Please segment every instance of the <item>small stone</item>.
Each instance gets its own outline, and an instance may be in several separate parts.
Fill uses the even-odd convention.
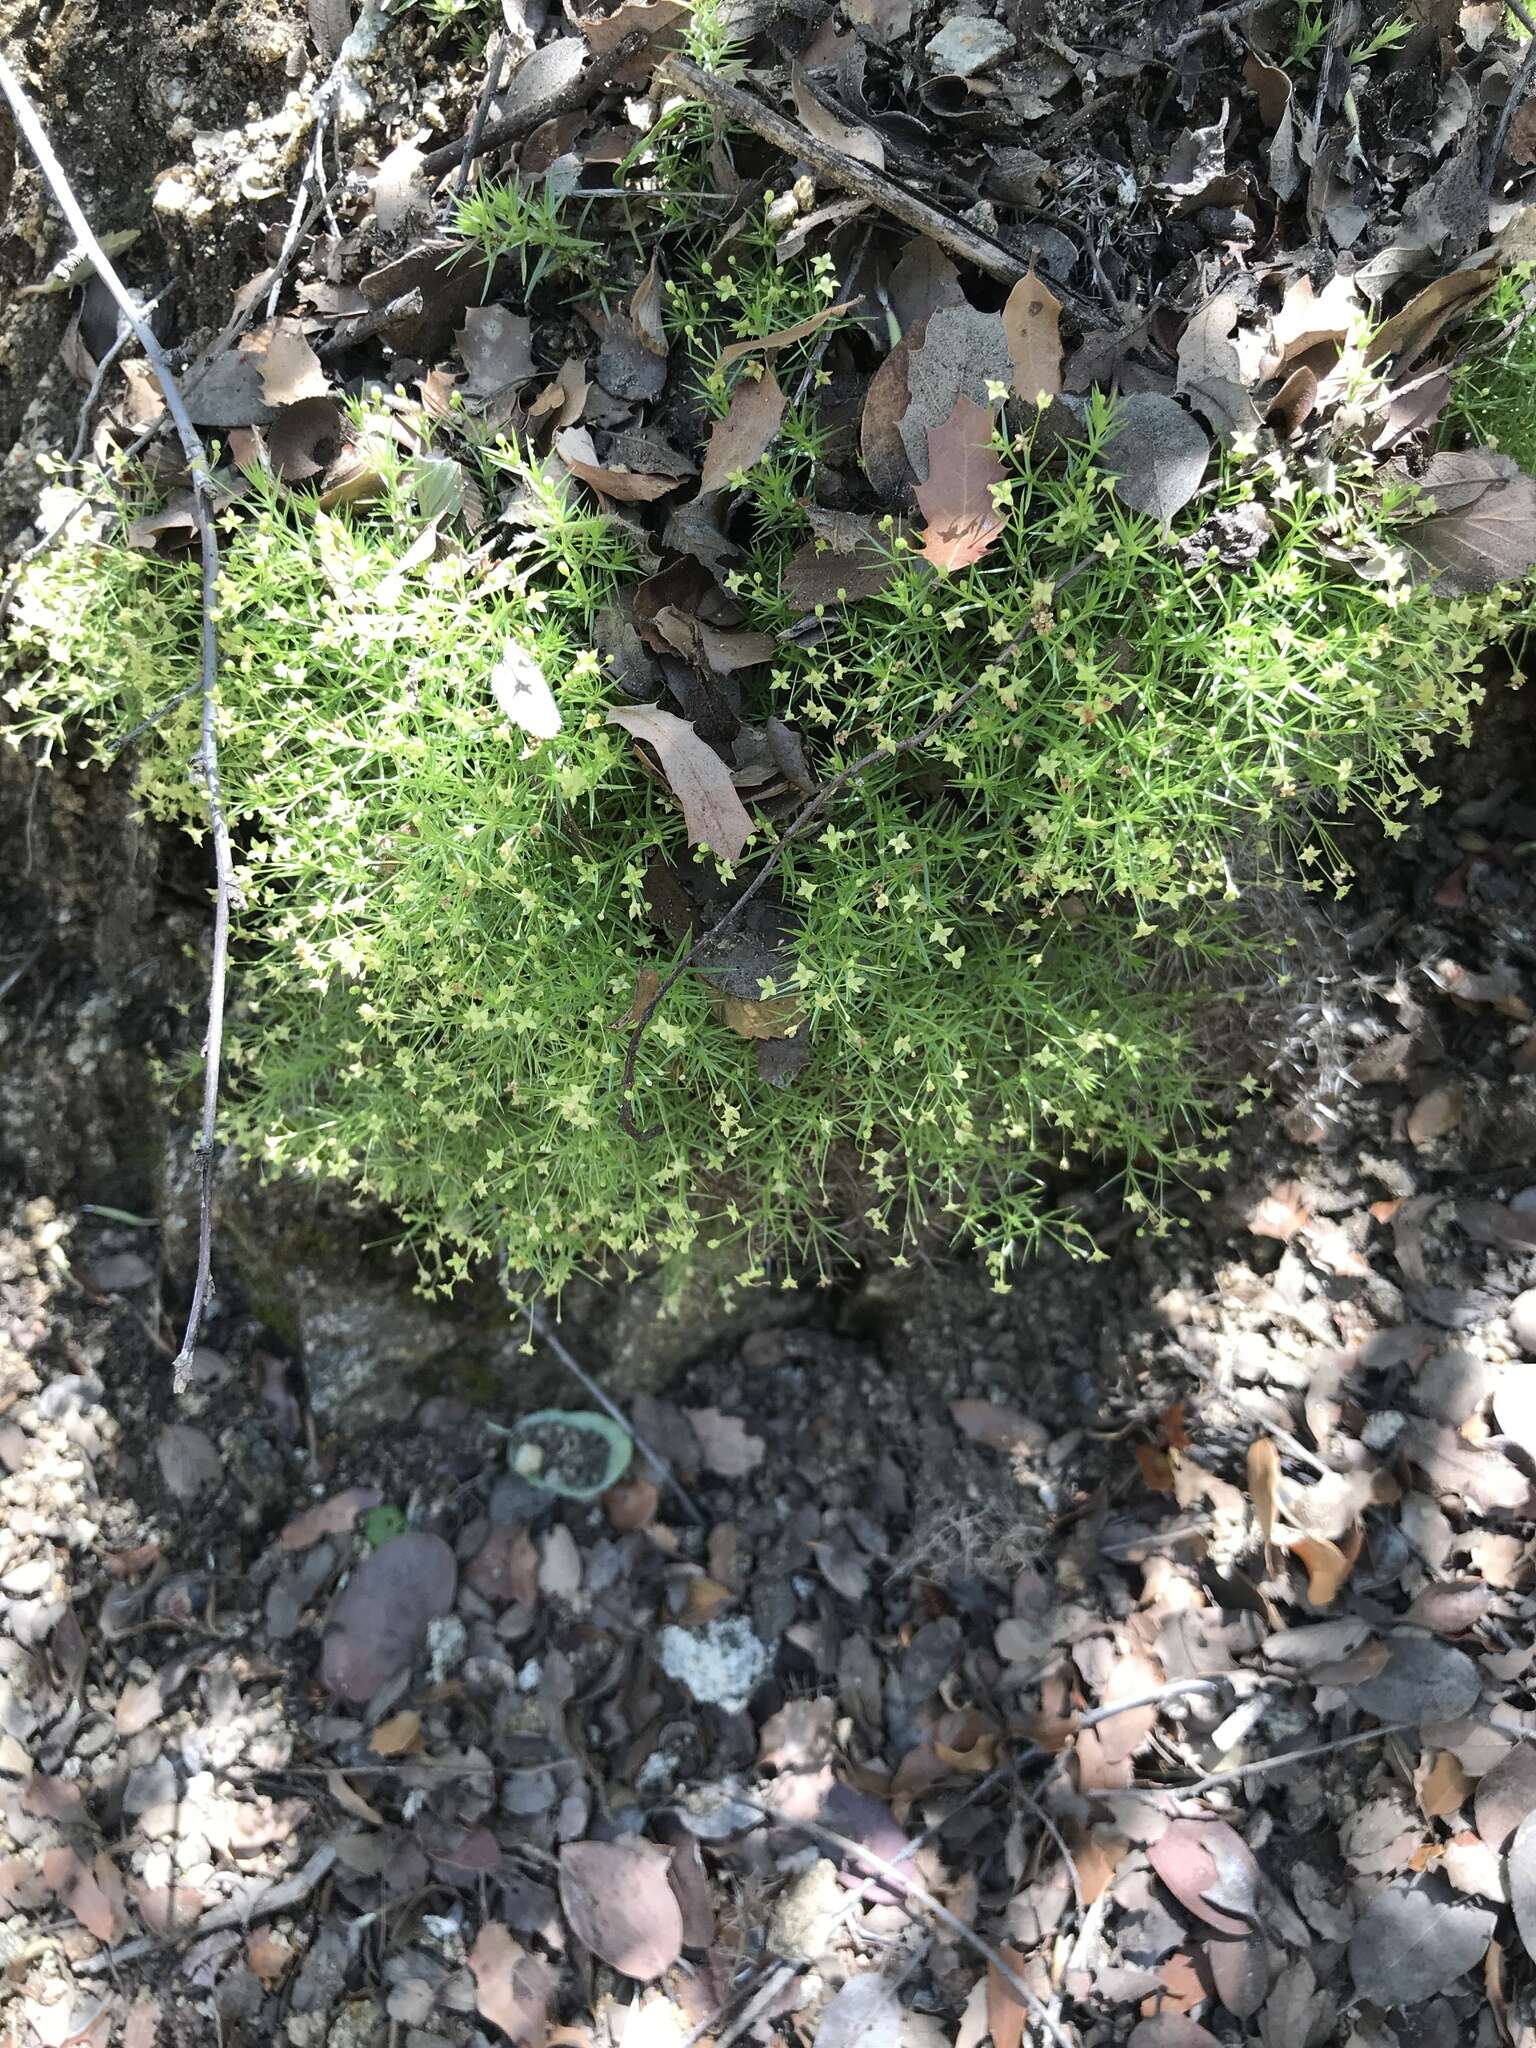
[[[1383,1453],[1391,1449],[1406,1426],[1407,1418],[1402,1412],[1393,1410],[1378,1410],[1367,1417],[1360,1440],[1372,1452]]]
[[[1515,1298],[1508,1312],[1508,1321],[1523,1357],[1536,1360],[1536,1287],[1524,1291]]]
[[[926,53],[939,73],[964,78],[975,76],[1013,51],[1015,39],[1000,23],[983,17],[959,16],[951,19],[926,46]]]
[[[774,1953],[792,1962],[811,1965],[827,1950],[835,1922],[848,1898],[839,1880],[837,1866],[823,1857],[796,1878],[781,1893],[770,1922],[768,1942]]]

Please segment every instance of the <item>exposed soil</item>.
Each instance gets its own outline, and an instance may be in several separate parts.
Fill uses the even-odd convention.
[[[1016,2047],[1024,2017],[1003,1978],[948,1925],[877,1890],[832,1925],[862,1848],[910,1865],[1081,2043],[1423,2044],[1521,2039],[1532,2012],[1532,1535],[1536,1525],[1536,897],[1532,743],[1520,698],[1499,686],[1470,749],[1436,764],[1443,799],[1398,840],[1361,839],[1352,897],[1307,926],[1302,972],[1253,1030],[1269,1091],[1168,1237],[1136,1238],[1106,1185],[1075,1196],[1105,1261],[1040,1257],[1001,1295],[964,1263],[881,1277],[740,1323],[658,1324],[650,1297],[574,1301],[565,1337],[620,1394],[638,1446],[627,1477],[595,1504],[552,1498],[509,1459],[505,1430],[533,1407],[590,1405],[551,1351],[508,1331],[492,1284],[453,1312],[415,1308],[366,1219],[288,1192],[229,1191],[229,1270],[183,1406],[167,1379],[188,1267],[185,1127],[149,1069],[184,1046],[205,943],[202,864],[133,820],[126,766],[105,780],[0,752],[10,887],[0,907],[0,1959],[17,2043],[471,2044],[808,2040]],[[146,225],[136,279],[176,271],[180,335],[217,325],[273,223],[229,205],[182,245],[144,207],[150,179],[176,162],[177,127],[259,126],[284,101],[307,30],[295,7],[3,8],[100,225]],[[0,428],[16,438],[7,508],[24,502],[29,455],[72,434],[78,397],[57,357],[69,300],[35,298],[0,314]],[[0,250],[7,283],[35,278],[54,243],[27,182]],[[1160,1695],[1092,1729],[1082,1713]],[[885,1983],[862,2014],[839,1987]]]

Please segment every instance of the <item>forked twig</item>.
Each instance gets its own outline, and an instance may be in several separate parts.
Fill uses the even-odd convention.
[[[176,1392],[184,1391],[189,1361],[199,1335],[209,1285],[215,1130],[225,1002],[230,911],[234,892],[233,865],[219,770],[216,723],[219,652],[215,614],[219,561],[209,459],[156,335],[101,246],[50,143],[34,105],[7,59],[0,53],[0,85],[18,126],[77,242],[127,320],[159,384],[189,470],[202,555],[201,730],[194,764],[205,786],[214,856],[216,891],[201,1127],[198,1147],[200,1216],[197,1267],[185,1336],[173,1368]]]
[[[824,180],[863,199],[995,279],[1012,286],[1029,275],[1030,266],[998,242],[912,192],[875,167],[825,143],[801,126],[767,107],[753,95],[681,57],[668,56],[658,72],[658,79],[671,79],[693,97],[748,128],[784,152],[809,164]]]
[[[437,180],[465,162],[518,142],[556,115],[583,109],[593,94],[610,83],[615,75],[649,40],[646,31],[632,30],[603,55],[595,56],[566,87],[538,104],[485,125],[467,153],[462,139],[441,146],[425,154],[422,166],[424,175]]]

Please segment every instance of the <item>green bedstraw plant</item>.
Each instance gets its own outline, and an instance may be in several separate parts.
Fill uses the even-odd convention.
[[[592,621],[637,572],[627,531],[517,445],[444,430],[488,497],[517,492],[511,552],[421,546],[422,479],[400,454],[376,503],[332,512],[260,475],[226,516],[220,745],[242,885],[226,1133],[266,1171],[340,1183],[393,1208],[433,1291],[494,1256],[534,1287],[678,1258],[700,1243],[736,1245],[741,1279],[793,1285],[879,1246],[900,1264],[935,1242],[980,1246],[1002,1286],[1012,1256],[1060,1222],[1045,1179],[1120,1162],[1131,1207],[1155,1223],[1167,1178],[1193,1175],[1220,1146],[1209,1015],[1266,968],[1243,935],[1236,863],[1262,887],[1289,848],[1314,889],[1343,886],[1329,821],[1371,809],[1395,831],[1434,741],[1465,732],[1483,650],[1521,615],[1517,593],[1438,601],[1408,580],[1393,537],[1403,503],[1348,475],[1324,498],[1274,458],[1230,456],[1169,534],[1120,505],[1098,460],[1112,408],[1095,400],[1082,446],[1045,459],[1030,427],[1003,443],[1005,531],[978,564],[939,579],[890,528],[891,580],[878,595],[822,607],[815,630],[745,677],[743,718],[790,722],[824,785],[874,745],[900,742],[982,686],[921,750],[885,758],[840,789],[775,877],[789,939],[756,990],[803,1017],[811,1057],[787,1087],[770,1085],[705,979],[686,974],[641,1042],[635,1109],[660,1134],[640,1144],[621,1129],[619,1083],[641,973],[677,957],[649,914],[647,868],[734,872],[687,841],[677,807],[606,712],[620,697],[592,647]],[[59,746],[81,726],[100,752],[172,699],[196,674],[196,565],[135,550],[110,534],[39,560],[22,587],[9,734]],[[790,413],[791,431],[737,482],[755,504],[754,538],[731,583],[749,626],[781,634],[798,616],[781,594],[788,561],[812,540],[805,505],[822,445],[809,417]],[[720,319],[782,320],[785,290],[824,305],[826,276],[755,263],[712,300],[696,275],[671,302],[678,337],[705,351]],[[139,790],[152,815],[200,829],[192,696],[135,742]],[[536,743],[497,710],[491,674],[510,643],[539,665],[558,699],[562,730]],[[1222,534],[1259,499],[1273,531],[1247,565],[1222,559]],[[741,873],[781,829],[760,816]]]

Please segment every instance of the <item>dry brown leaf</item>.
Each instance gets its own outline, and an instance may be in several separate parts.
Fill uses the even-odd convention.
[[[525,1950],[506,1926],[493,1920],[484,1922],[467,1959],[475,1981],[477,2009],[481,2017],[502,2030],[520,2048],[544,2048],[549,2006],[558,1982],[554,1969],[547,1963]]]
[[[629,1532],[647,1527],[655,1518],[659,1506],[660,1496],[658,1486],[645,1478],[632,1476],[618,1482],[603,1496],[604,1511],[611,1527],[620,1532]]]
[[[622,727],[636,739],[645,741],[658,755],[668,786],[681,805],[690,844],[707,846],[725,861],[739,859],[752,829],[752,821],[735,788],[727,765],[686,720],[653,706],[614,707],[607,714],[608,722]]]
[[[1347,1580],[1359,1556],[1363,1538],[1362,1531],[1357,1527],[1342,1547],[1324,1539],[1311,1537],[1300,1537],[1289,1543],[1288,1548],[1303,1564],[1309,1575],[1307,1597],[1311,1605],[1320,1607],[1330,1604]]]
[[[1420,1807],[1426,1819],[1443,1818],[1457,1811],[1465,1804],[1471,1789],[1471,1782],[1455,1754],[1445,1749],[1435,1755],[1433,1762],[1416,1774],[1416,1789]]]
[[[995,447],[992,412],[962,392],[944,424],[928,428],[929,477],[916,487],[916,498],[926,522],[921,554],[944,574],[976,562],[1003,530],[1004,520],[993,498],[993,487],[1006,481],[1006,471]]]
[[[575,426],[559,430],[554,437],[554,450],[569,471],[601,494],[619,502],[649,502],[680,488],[685,478],[664,476],[631,470],[622,466],[607,466],[599,458],[590,433],[585,427]]]
[[[266,1989],[270,1991],[280,1984],[293,1964],[295,1951],[285,1934],[264,1926],[254,1930],[247,1936],[245,1960]]]
[[[1152,1445],[1139,1444],[1134,1447],[1134,1455],[1144,1483],[1151,1491],[1164,1494],[1173,1494],[1175,1490],[1175,1476],[1173,1462],[1167,1451]]]
[[[653,355],[664,358],[668,355],[668,345],[663,316],[663,295],[658,256],[654,255],[644,277],[632,296],[629,309],[630,320],[637,340]]]
[[[1062,346],[1059,329],[1061,304],[1031,268],[1029,275],[1014,286],[1003,308],[1002,319],[1013,369],[1013,391],[1029,405],[1062,391]]]
[[[1028,2010],[1016,1991],[989,1961],[987,1973],[986,2010],[987,2026],[994,2048],[1021,2048]],[[1001,1952],[1014,1974],[1022,1977],[1028,1961],[1018,1949],[1003,1945]]]
[[[853,299],[828,306],[790,327],[775,331],[765,336],[731,343],[722,349],[717,360],[717,367],[722,369],[741,357],[755,352],[764,353],[772,352],[809,337],[830,321],[850,311],[860,301]]]
[[[278,1548],[290,1552],[306,1549],[328,1536],[349,1534],[359,1515],[380,1505],[383,1495],[378,1489],[371,1487],[354,1487],[337,1494],[298,1515],[285,1526],[278,1537]]]
[[[1273,1542],[1277,1516],[1278,1490],[1281,1473],[1279,1450],[1271,1439],[1262,1436],[1249,1445],[1246,1460],[1248,1490],[1252,1499],[1263,1542],[1267,1546]]]
[[[709,438],[700,483],[700,495],[725,488],[735,475],[750,468],[767,450],[777,434],[787,401],[770,368],[765,365],[760,378],[743,380],[733,393],[726,414],[714,424]]]
[[[1227,1822],[1177,1819],[1146,1850],[1153,1869],[1180,1904],[1226,1936],[1246,1936],[1257,1915],[1261,1873],[1248,1845]]]
[[[369,1749],[377,1756],[387,1758],[409,1754],[421,1748],[421,1715],[413,1710],[402,1710],[379,1724],[373,1731],[369,1739]]]

